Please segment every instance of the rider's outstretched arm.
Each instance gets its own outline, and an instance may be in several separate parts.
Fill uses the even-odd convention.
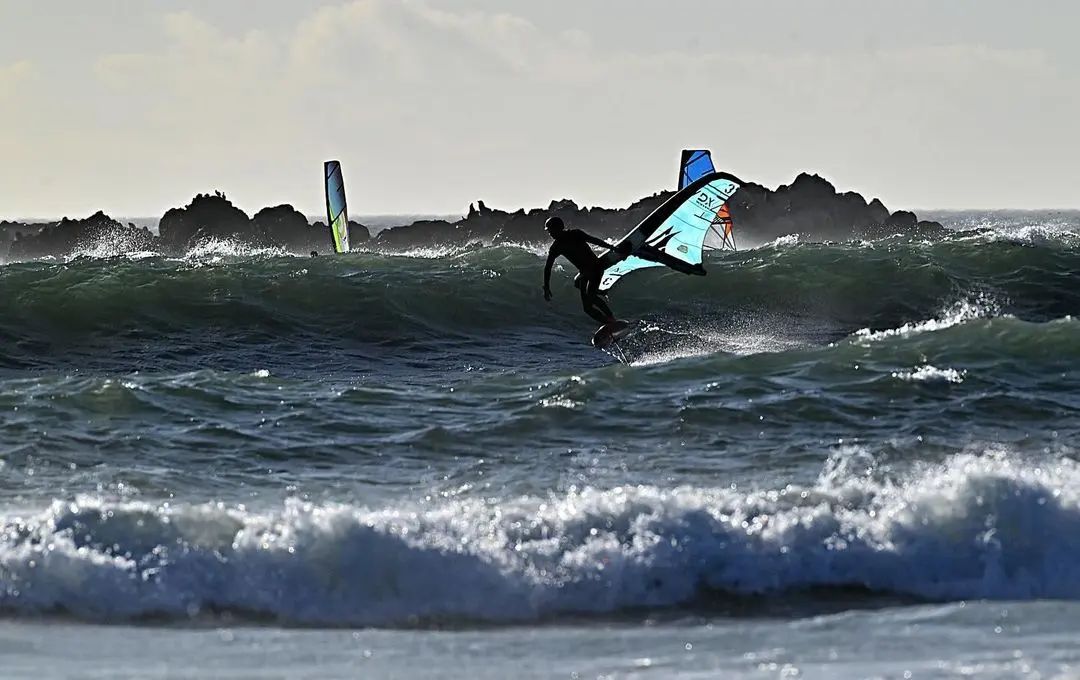
[[[544,287],[543,287],[546,299],[550,299],[551,295],[550,290],[550,280],[551,272],[555,259],[559,256],[554,244],[550,247],[544,272]]]
[[[623,244],[611,244],[601,239],[592,236],[586,233],[582,232],[585,240],[589,243],[625,255],[629,255],[632,251],[629,243]]]
[[[589,243],[609,250],[616,250],[618,246],[607,242],[584,232],[582,232],[584,240]]]

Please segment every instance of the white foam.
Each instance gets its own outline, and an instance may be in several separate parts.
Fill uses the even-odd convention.
[[[73,504],[59,502],[33,517],[6,517],[0,542],[0,605],[15,613],[61,610],[98,620],[154,614],[183,618],[207,609],[260,613],[286,622],[362,625],[396,625],[431,618],[522,622],[545,616],[692,602],[702,588],[746,594],[789,591],[822,586],[850,586],[930,598],[1080,598],[1080,464],[1064,458],[1036,465],[995,454],[963,454],[895,479],[880,478],[871,458],[851,448],[840,452],[815,485],[743,492],[730,489],[632,487],[576,490],[562,496],[456,500],[434,507],[408,505],[376,510],[343,505],[288,502],[277,511],[256,512],[213,505],[173,507],[85,498]]]
[[[1057,243],[1072,244],[1080,239],[1080,235],[1075,230],[1076,226],[1074,221],[1068,219],[1044,220],[1037,223],[1019,225],[1013,224],[1004,224],[990,220],[982,219],[966,227],[982,230],[978,233],[960,237],[960,241],[991,242],[1004,242],[1031,245],[1048,245]]]
[[[910,371],[898,371],[891,373],[892,377],[909,382],[944,382],[958,384],[963,382],[967,372],[950,368],[942,369],[927,364],[918,367]]]
[[[124,258],[130,260],[142,260],[161,256],[159,252],[146,250],[129,250],[127,244],[121,243],[111,240],[103,240],[95,244],[74,251],[65,261],[70,262],[79,258],[102,259]]]
[[[800,242],[800,235],[796,233],[782,236],[775,239],[766,245],[766,247],[781,248],[797,246]]]
[[[184,254],[183,259],[187,261],[216,263],[221,262],[224,258],[247,257],[268,257],[291,256],[289,252],[284,249],[275,247],[258,247],[239,240],[214,238],[201,241]]]
[[[511,242],[504,242],[494,246],[481,240],[474,240],[464,244],[425,246],[418,246],[402,249],[381,248],[363,249],[357,252],[367,252],[388,257],[393,257],[423,259],[450,259],[463,257],[478,253],[486,253],[498,249],[516,250],[539,256],[547,256],[547,247],[540,243],[535,244]]]
[[[521,243],[513,241],[508,241],[500,244],[499,247],[510,248],[526,252],[539,257],[546,257],[549,251],[549,246],[542,242]]]
[[[644,367],[660,365],[684,359],[710,355],[720,351],[716,348],[711,348],[696,346],[691,348],[681,347],[671,347],[655,351],[647,351],[628,359],[631,366]]]
[[[904,338],[923,333],[941,330],[976,319],[1000,315],[1000,305],[990,297],[980,295],[959,301],[944,310],[940,317],[919,322],[905,324],[899,328],[875,331],[865,328],[858,331],[853,335],[858,342],[873,342],[895,337]]]
[[[1061,241],[1070,242],[1075,242],[1080,236],[1070,228],[1074,225],[1063,222],[1058,223],[1046,223],[1026,226],[1006,232],[999,232],[998,236],[1002,240],[1033,244]]]
[[[366,252],[392,258],[435,259],[451,258],[472,252],[476,249],[469,246],[457,245],[447,246],[418,246],[401,250],[365,249],[358,250],[353,252]]]
[[[722,353],[740,356],[767,353],[781,352],[804,346],[804,341],[787,337],[785,330],[778,324],[774,325],[765,320],[757,319],[734,328],[729,324],[721,325],[693,321],[687,331],[679,331],[666,329],[655,323],[643,322],[642,331],[648,336],[661,338],[657,343],[646,342],[649,347],[643,351],[633,353],[630,363],[634,366],[653,366],[678,360]],[[763,327],[769,328],[765,333],[757,330]]]

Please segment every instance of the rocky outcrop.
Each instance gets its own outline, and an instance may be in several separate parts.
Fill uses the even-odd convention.
[[[261,235],[271,244],[293,253],[304,254],[311,252],[326,253],[332,252],[333,248],[329,230],[326,224],[318,222],[312,225],[305,216],[290,205],[280,205],[260,210],[252,219],[252,233]],[[367,228],[350,222],[350,243],[361,243],[368,238]]]
[[[125,226],[101,212],[82,220],[65,219],[54,223],[0,222],[0,261],[21,260],[52,256],[63,257],[82,252],[105,256],[141,251],[150,251],[173,255],[182,255],[201,243],[217,239],[261,247],[279,247],[297,254],[313,252],[327,253],[333,250],[327,225],[320,223],[310,224],[305,216],[287,204],[260,210],[251,220],[222,194],[198,194],[186,207],[168,210],[159,223],[160,235],[156,236],[148,229],[129,224]],[[367,226],[350,221],[350,238],[353,245],[365,243],[371,237]]]
[[[323,253],[332,252],[332,247],[328,227],[323,223],[310,224],[305,216],[290,205],[285,204],[262,209],[251,219],[219,192],[197,195],[188,206],[169,210],[161,220],[159,227],[162,242],[171,252],[184,252],[199,243],[212,239],[234,241],[259,247],[278,247],[294,253],[305,254],[313,251]],[[350,243],[359,245],[371,237],[365,225],[350,221]]]
[[[250,226],[253,233],[263,235],[273,243],[298,252],[313,249],[314,238],[313,229],[305,216],[296,210],[290,205],[280,205],[262,209],[252,217]]]
[[[310,252],[333,253],[333,240],[327,224],[323,222],[315,222],[310,228],[308,235],[310,246],[305,250],[295,250],[289,248],[291,252]],[[354,248],[365,244],[371,237],[369,229],[365,225],[349,220],[349,231],[350,247]]]
[[[83,253],[93,253],[111,255],[129,252],[152,250],[155,245],[155,236],[147,229],[137,227],[133,224],[123,225],[100,211],[87,218],[79,220],[65,218],[60,221],[41,225],[28,225],[27,230],[16,230],[8,252],[8,260],[24,260],[49,256],[66,257]]]
[[[155,250],[170,254],[182,254],[203,241],[217,238],[262,247],[280,247],[299,254],[332,252],[330,233],[325,223],[308,224],[306,217],[287,204],[264,209],[250,218],[219,192],[197,195],[186,207],[170,209],[159,221],[159,239],[145,229],[121,225],[100,212],[84,220],[67,220],[42,226],[0,222],[0,254],[9,249],[8,259],[25,259],[50,255],[64,256],[97,243],[112,241],[123,244],[123,250]],[[818,175],[802,173],[790,184],[773,190],[748,182],[733,196],[729,204],[739,244],[755,245],[795,234],[808,241],[841,241],[856,238],[877,238],[898,235],[926,238],[940,237],[945,231],[937,222],[920,221],[911,211],[890,212],[877,198],[869,201],[856,192],[838,193],[833,185]],[[350,221],[350,242],[355,246],[369,242],[373,247],[389,251],[436,246],[543,244],[549,240],[543,226],[548,216],[557,215],[570,225],[610,240],[617,239],[650,214],[675,192],[665,191],[640,199],[626,208],[585,208],[568,199],[552,201],[547,207],[510,212],[489,208],[482,200],[469,207],[468,214],[459,221],[421,220],[408,225],[385,229],[372,239],[366,226]]]
[[[246,213],[236,207],[220,191],[213,194],[198,194],[185,208],[173,208],[166,212],[159,222],[159,236],[165,248],[173,252],[183,252],[193,247],[198,243],[213,239],[234,240],[261,246],[269,245],[266,234],[254,228]]]
[[[736,231],[743,242],[766,242],[797,233],[803,239],[813,241],[837,241],[897,234],[916,235],[917,221],[912,213],[900,212],[891,215],[879,199],[868,201],[856,192],[838,193],[831,183],[817,175],[802,173],[790,184],[771,191],[757,184],[747,183],[736,193],[731,202],[731,212]],[[935,223],[926,223],[928,228]]]
[[[919,222],[911,212],[890,213],[878,198],[868,201],[856,192],[838,193],[831,183],[817,175],[802,173],[790,184],[773,190],[748,182],[732,198],[730,206],[738,240],[748,244],[761,243],[794,234],[811,241],[838,241],[898,234],[930,237],[942,233],[941,225],[931,222]],[[569,200],[554,201],[545,209],[521,210],[511,213],[487,208],[482,201],[470,206],[467,216],[458,222],[422,222],[383,231],[375,239],[375,245],[389,249],[397,249],[431,245],[497,244],[510,242],[526,244],[543,243],[549,240],[542,227],[548,216],[557,215],[569,225],[583,229],[602,238],[614,239],[623,235],[674,194],[668,191],[644,198],[623,209],[583,208]]]
[[[582,208],[570,199],[553,200],[546,209],[518,210],[513,213],[486,207],[481,200],[475,209],[472,205],[465,218],[455,223],[428,220],[384,230],[373,239],[373,246],[390,250],[428,246],[449,246],[475,244],[494,245],[511,243],[528,244],[547,241],[548,237],[544,229],[544,222],[552,215],[561,217],[568,225],[585,229],[596,235],[612,239],[623,234],[643,219],[670,196],[672,192],[662,192],[638,201],[626,208],[618,209],[596,208]]]
[[[0,221],[0,262],[6,262],[10,257],[10,248],[13,241],[17,238],[21,239],[24,235],[31,234],[35,234],[40,230],[42,225],[38,224],[28,224],[12,221],[5,221]]]

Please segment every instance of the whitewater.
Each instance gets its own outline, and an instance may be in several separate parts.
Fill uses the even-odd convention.
[[[314,257],[210,242],[177,259],[102,242],[75,257],[0,264],[0,662],[9,677],[160,677],[253,677],[250,659],[258,655],[261,677],[957,677],[1075,677],[1080,671],[1075,632],[1080,624],[1080,212],[965,212],[930,215],[951,230],[940,242],[906,238],[819,244],[792,237],[707,257],[704,279],[656,269],[629,275],[610,295],[616,313],[643,323],[624,344],[626,363],[588,346],[593,329],[566,269],[555,269],[552,304],[542,298],[543,249],[515,245]]]

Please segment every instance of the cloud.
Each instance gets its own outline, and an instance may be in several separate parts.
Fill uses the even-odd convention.
[[[387,75],[414,83],[426,82],[448,74],[465,83],[510,75],[530,77],[545,56],[571,44],[559,45],[525,19],[511,14],[474,11],[452,12],[405,0],[358,0],[344,4],[322,8],[301,24],[291,42],[291,55],[295,66],[301,70],[314,67],[324,68],[327,63],[343,66],[368,67],[369,71],[352,72],[352,76]]]
[[[615,117],[656,123],[651,111],[678,112],[681,120],[697,120],[722,110],[725,119],[744,108],[756,111],[741,122],[785,117],[761,114],[762,105],[825,115],[841,121],[854,115],[844,102],[903,101],[930,109],[940,106],[934,99],[954,99],[957,88],[979,101],[1016,87],[1023,91],[1056,78],[1044,53],[1037,50],[1006,50],[964,45],[828,54],[712,49],[652,53],[595,49],[584,31],[543,32],[527,19],[504,12],[451,11],[408,0],[358,0],[320,7],[288,34],[273,36],[254,30],[232,37],[190,13],[169,14],[163,21],[164,49],[150,54],[113,54],[98,60],[95,71],[104,85],[148,98],[164,113],[212,127],[214,120],[275,117],[303,98],[327,103],[338,123],[415,113],[452,119],[460,113],[513,123],[505,113],[561,118],[560,110],[574,110],[577,125],[602,129]],[[538,112],[528,108],[546,102],[551,106]]]
[[[160,22],[165,38],[160,51],[149,53],[121,53],[105,55],[94,64],[94,74],[113,96],[123,100],[125,105],[138,107],[156,128],[195,135],[244,135],[246,130],[259,127],[257,112],[280,103],[287,93],[280,91],[279,47],[271,37],[259,31],[250,31],[238,36],[230,36],[189,12],[166,14]]]
[[[1080,87],[1059,56],[1037,49],[962,43],[826,49],[797,48],[769,36],[768,27],[751,27],[762,39],[731,44],[698,42],[651,50],[595,32],[608,24],[579,27],[530,19],[530,5],[515,13],[412,0],[354,0],[321,5],[298,21],[263,24],[215,22],[188,11],[158,15],[156,39],[143,41],[144,49],[117,50],[65,71],[67,79],[89,68],[93,78],[68,82],[47,108],[9,95],[23,114],[0,110],[4,123],[22,119],[21,158],[32,165],[39,149],[52,146],[50,171],[70,174],[60,194],[112,190],[105,178],[141,168],[129,194],[177,202],[189,191],[220,187],[256,208],[282,199],[318,211],[317,169],[326,157],[340,157],[364,211],[452,211],[479,197],[505,207],[543,204],[552,197],[571,196],[592,204],[621,204],[669,184],[672,160],[682,146],[712,146],[717,160],[744,177],[775,186],[803,170],[824,172],[842,186],[880,195],[892,205],[984,205],[999,195],[980,177],[993,163],[1032,171],[1031,201],[1063,203],[1072,187],[1050,175],[1069,168],[1066,150],[1079,144]],[[26,84],[27,65],[0,68],[0,96]],[[81,176],[97,157],[109,160],[90,178]],[[405,178],[425,187],[420,195]]]

